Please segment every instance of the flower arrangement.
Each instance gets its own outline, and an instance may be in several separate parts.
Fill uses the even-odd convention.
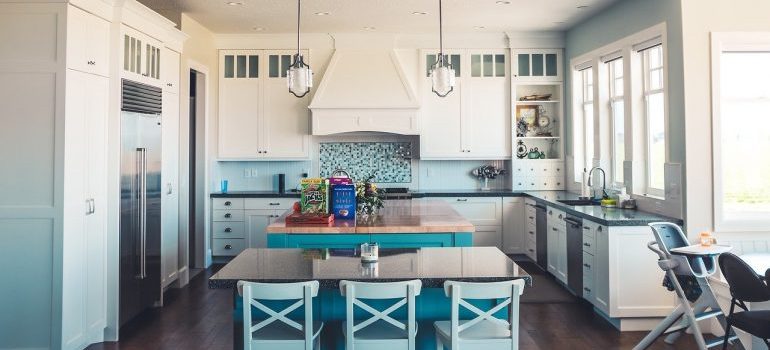
[[[483,165],[473,170],[471,173],[474,176],[478,179],[484,181],[484,185],[481,190],[489,190],[489,179],[495,179],[498,175],[502,175],[506,174],[506,170],[498,168],[493,165]]]
[[[357,213],[360,215],[364,215],[368,216],[375,215],[383,205],[383,195],[381,190],[377,188],[376,184],[372,182],[374,175],[371,175],[362,182],[356,182],[355,186],[356,190]]]

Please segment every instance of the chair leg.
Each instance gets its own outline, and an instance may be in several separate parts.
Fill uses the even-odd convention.
[[[722,350],[726,350],[727,348],[728,342],[730,337],[731,331],[732,326],[729,320],[728,320],[726,325],[724,338],[723,343]]]
[[[440,338],[438,334],[437,333],[435,337],[436,341],[436,349],[439,350],[444,350],[443,343],[442,343]]]

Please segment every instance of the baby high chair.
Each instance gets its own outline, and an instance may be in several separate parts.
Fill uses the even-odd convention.
[[[655,241],[649,243],[647,247],[659,256],[658,265],[666,274],[669,283],[677,294],[678,306],[636,346],[633,350],[642,350],[647,348],[660,336],[666,333],[665,343],[674,344],[678,339],[688,328],[692,328],[692,332],[699,349],[703,350],[722,344],[723,338],[705,339],[697,322],[716,317],[723,330],[726,326],[725,317],[709,284],[708,277],[715,273],[718,265],[717,258],[719,254],[729,251],[730,247],[714,245],[706,247],[699,245],[690,245],[680,227],[671,223],[650,223],[651,227],[655,237]],[[700,295],[692,304],[678,277],[686,278],[693,277],[701,291]],[[731,332],[730,341],[737,339],[737,335]]]

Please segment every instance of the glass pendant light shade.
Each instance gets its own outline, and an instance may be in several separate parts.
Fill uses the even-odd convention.
[[[312,69],[308,65],[304,63],[303,57],[299,54],[295,54],[293,63],[287,72],[287,83],[289,91],[297,97],[303,97],[308,93],[313,85],[313,76]]]
[[[436,62],[431,68],[430,73],[432,84],[432,91],[440,97],[445,97],[452,92],[455,85],[455,71],[443,51],[443,26],[442,5],[442,1],[439,0],[439,31],[440,47]]]
[[[455,85],[455,71],[451,65],[443,62],[445,60],[441,59],[432,67],[431,73],[432,87],[432,91],[440,97],[446,97],[451,92],[452,92]]]

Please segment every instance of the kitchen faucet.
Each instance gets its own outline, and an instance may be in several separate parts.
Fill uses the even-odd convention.
[[[597,192],[593,189],[593,187],[592,183],[593,177],[593,173],[595,170],[599,170],[601,172],[602,176],[602,198],[607,198],[606,185],[606,172],[601,168],[597,166],[592,168],[589,172],[588,177],[588,185],[592,190],[592,198],[595,199],[596,197],[595,193]]]

